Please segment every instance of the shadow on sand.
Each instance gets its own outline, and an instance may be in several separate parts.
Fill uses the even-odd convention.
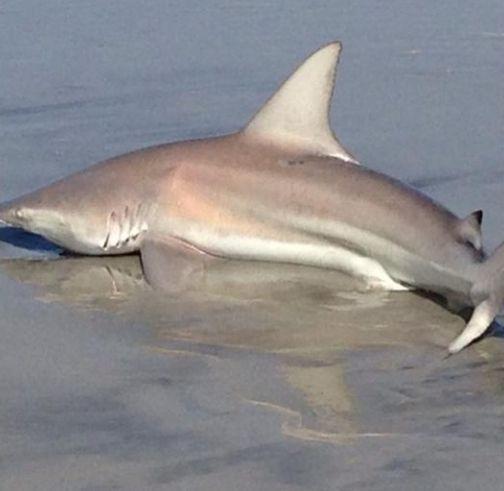
[[[62,250],[58,246],[50,242],[41,236],[24,231],[23,229],[11,227],[0,227],[0,242],[4,242],[17,247],[28,250],[33,251],[59,252]]]

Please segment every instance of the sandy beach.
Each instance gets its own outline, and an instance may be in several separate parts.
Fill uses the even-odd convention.
[[[301,267],[231,261],[209,270],[204,279],[184,292],[169,294],[145,281],[138,256],[99,258],[61,256],[58,247],[16,230],[0,229],[0,488],[4,490],[206,490],[277,491],[298,490],[497,490],[502,488],[504,335],[501,329],[456,356],[446,358],[446,346],[462,329],[465,321],[425,295],[372,291],[340,273]],[[203,2],[61,1],[5,0],[0,7],[0,199],[7,200],[114,155],[158,143],[230,132],[239,129],[297,63],[320,45],[337,38],[345,44],[332,111],[333,125],[343,143],[366,165],[414,185],[461,215],[483,208],[485,246],[490,250],[504,239],[504,174],[502,167],[504,13],[500,2],[373,2],[251,3]]]

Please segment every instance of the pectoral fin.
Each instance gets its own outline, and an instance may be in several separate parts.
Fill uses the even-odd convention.
[[[464,330],[449,346],[448,350],[450,354],[458,353],[472,342],[483,335],[491,324],[500,310],[500,302],[491,297],[490,297],[479,304],[474,310],[471,318]]]
[[[154,288],[172,292],[176,292],[187,289],[200,281],[204,274],[208,264],[214,257],[181,240],[170,237],[157,238],[152,237],[143,241],[140,251],[143,270],[147,282]]]

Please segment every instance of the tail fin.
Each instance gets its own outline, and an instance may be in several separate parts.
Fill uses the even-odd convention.
[[[470,320],[461,334],[449,345],[448,350],[451,355],[457,353],[484,334],[493,321],[495,317],[501,309],[502,301],[498,301],[490,295],[490,297],[477,305],[474,310]]]
[[[502,243],[485,262],[481,265],[480,274],[471,291],[471,298],[475,307],[472,316],[464,330],[449,346],[448,350],[452,354],[457,353],[467,346],[472,342],[483,335],[504,306],[504,243]]]

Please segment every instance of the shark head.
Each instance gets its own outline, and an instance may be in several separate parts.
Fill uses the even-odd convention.
[[[69,224],[62,214],[55,209],[43,206],[36,202],[28,198],[19,198],[0,205],[0,223],[4,223],[11,226],[21,228],[27,231],[41,235],[57,243],[59,242],[58,238],[63,234],[68,234],[69,230]]]

